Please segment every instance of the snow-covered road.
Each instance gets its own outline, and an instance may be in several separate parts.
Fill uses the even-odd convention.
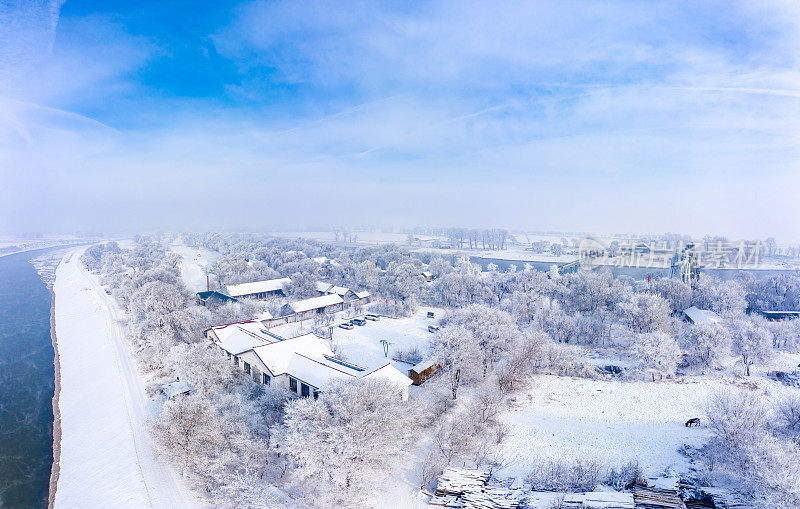
[[[155,455],[148,434],[149,402],[119,322],[120,311],[116,303],[84,268],[78,259],[83,250],[79,248],[66,257],[57,268],[54,291],[56,296],[56,332],[61,368],[61,391],[59,401],[62,431],[59,479],[55,499],[55,507],[144,507],[178,509],[203,506],[202,502],[186,487],[177,473]]]

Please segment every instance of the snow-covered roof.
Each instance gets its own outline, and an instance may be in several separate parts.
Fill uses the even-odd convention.
[[[423,271],[421,274],[427,278],[428,277],[432,277],[432,273],[428,271]]]
[[[167,398],[171,399],[178,395],[190,393],[193,389],[188,383],[181,381],[170,382],[172,383],[161,384],[161,391]]]
[[[328,294],[288,304],[295,313],[299,313],[332,305],[343,303],[342,297],[336,294]]]
[[[349,289],[344,287],[338,286],[334,286],[327,291],[330,293],[336,294],[343,297],[344,296],[350,291]]]
[[[358,299],[363,299],[369,297],[371,293],[366,290],[363,290],[363,291],[355,293],[356,297],[360,298]]]
[[[279,341],[278,339],[270,334],[261,322],[257,320],[246,322],[241,322],[212,327],[211,329],[216,337],[219,345],[225,350],[233,355],[238,355],[255,347]]]
[[[407,387],[412,384],[412,380],[401,372],[391,364],[387,363],[379,368],[363,375],[363,379],[370,378],[378,378],[383,379],[402,387]]]
[[[323,282],[317,282],[316,284],[316,288],[318,292],[325,293],[329,293],[329,291],[333,286],[332,284]]]
[[[237,297],[265,292],[274,292],[282,289],[285,284],[291,283],[291,279],[287,277],[283,278],[280,278],[262,281],[251,282],[238,284],[226,285],[226,289],[229,295],[233,297]]]
[[[324,358],[314,358],[299,354],[293,354],[287,368],[287,373],[291,376],[309,384],[321,390],[325,390],[330,382],[343,379],[354,380],[358,377],[358,371],[349,368],[343,365],[337,365],[333,362]]]
[[[264,310],[257,318],[257,320],[261,321],[268,320],[272,319],[273,317],[271,313],[268,310]]]
[[[327,345],[324,340],[311,333],[304,335],[268,344],[263,345],[253,348],[254,353],[259,357],[267,368],[276,376],[286,373],[293,355],[297,353],[310,357],[319,358],[323,358],[334,354]]]
[[[417,373],[421,373],[435,364],[435,360],[431,358],[423,360],[412,367],[411,369]]]
[[[360,366],[333,358],[333,353],[324,340],[311,333],[305,335],[257,347],[252,350],[275,376],[286,374],[311,385],[321,390],[325,390],[331,381],[343,379],[374,378],[385,379],[401,387],[407,387],[412,381],[389,363],[371,371]]]
[[[720,322],[721,318],[714,312],[710,310],[703,310],[693,306],[684,310],[684,313],[691,322],[695,324],[716,324]]]

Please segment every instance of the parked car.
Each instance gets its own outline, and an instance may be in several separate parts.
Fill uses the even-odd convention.
[[[366,324],[366,320],[362,318],[353,318],[351,321],[351,323],[359,326],[362,326]]]
[[[431,333],[434,333],[439,331],[440,330],[438,326],[433,325],[429,325],[428,327],[428,331]]]
[[[427,318],[433,318],[435,317],[434,312],[429,311],[428,313],[427,311]]]
[[[372,321],[377,321],[381,318],[377,315],[373,314],[366,314],[365,317],[365,319]]]
[[[341,324],[340,323],[339,327],[345,329],[350,330],[354,328],[354,326],[352,323],[348,322],[345,322]]]

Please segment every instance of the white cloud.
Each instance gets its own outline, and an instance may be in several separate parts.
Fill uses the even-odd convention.
[[[229,86],[231,103],[185,102],[142,95],[135,73],[155,55],[157,44],[125,33],[125,28],[102,17],[72,20],[63,28],[65,41],[19,79],[16,101],[0,101],[0,160],[7,162],[0,183],[15,196],[0,207],[1,228],[94,225],[104,228],[288,227],[340,223],[465,224],[558,229],[717,232],[734,236],[777,236],[800,241],[800,225],[788,219],[800,211],[791,196],[800,189],[800,10],[795,2],[678,4],[626,1],[613,2],[515,3],[438,1],[404,6],[363,2],[344,9],[329,2],[255,2],[241,8],[231,24],[212,35],[218,51],[238,64],[245,79]],[[132,101],[158,122],[101,125],[81,116],[32,105],[86,108],[94,101]],[[91,39],[82,36],[87,26],[97,27]],[[40,191],[37,182],[51,182]]]

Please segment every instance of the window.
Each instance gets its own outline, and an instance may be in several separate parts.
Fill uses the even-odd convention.
[[[305,397],[309,397],[310,392],[310,388],[307,384],[303,383],[301,385],[301,396]]]
[[[318,399],[319,395],[319,391],[315,390],[314,389],[313,396],[315,400]]]
[[[234,364],[237,366],[239,366],[239,360],[238,356],[234,355],[233,357],[234,361]]]
[[[224,352],[227,354],[227,358],[230,359],[231,359],[232,356],[230,352]]]
[[[245,362],[244,363],[244,369],[245,373],[250,374],[251,372],[251,367],[249,363]]]
[[[291,391],[295,393],[297,393],[297,380],[293,378],[290,377],[289,380],[289,386]]]
[[[269,385],[270,383],[270,377],[268,374],[264,373],[262,375],[262,383],[265,385]]]

